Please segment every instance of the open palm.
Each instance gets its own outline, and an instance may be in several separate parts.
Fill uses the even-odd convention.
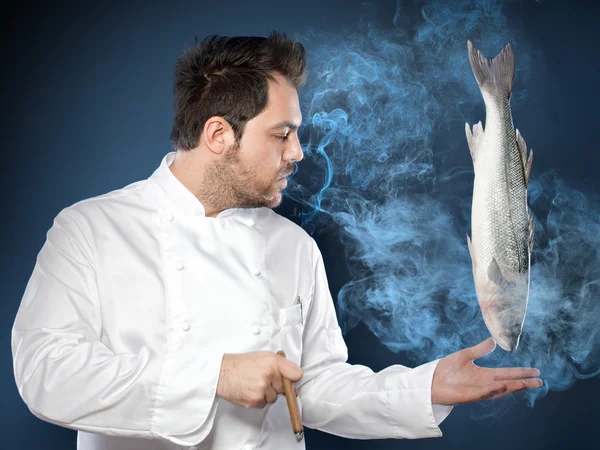
[[[439,362],[433,377],[432,388],[432,403],[442,405],[453,405],[474,402],[485,399],[495,399],[509,394],[527,389],[538,388],[542,386],[542,380],[536,377],[540,375],[539,370],[534,368],[486,368],[475,365],[474,361],[492,352],[496,345],[493,339],[489,338],[476,346],[464,349],[442,358]]]

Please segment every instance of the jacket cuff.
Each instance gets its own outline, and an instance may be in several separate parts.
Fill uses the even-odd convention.
[[[434,404],[432,406],[434,416],[436,423],[438,426],[445,420],[452,410],[454,406],[450,406]]]
[[[188,446],[197,444],[204,440],[212,428],[218,403],[216,392],[224,353],[213,353],[200,351],[196,348],[186,348],[172,353],[167,356],[163,365],[160,380],[155,392],[155,400],[151,420],[151,429],[152,433],[177,445]]]
[[[433,405],[431,401],[431,388],[433,376],[439,360],[436,360],[411,369],[409,377],[406,372],[398,372],[399,381],[395,382],[394,377],[390,377],[386,380],[388,396],[386,405],[389,409],[388,414],[392,421],[392,425],[398,435],[414,439],[436,437],[442,437],[442,432],[438,425],[448,416],[453,408],[452,406]],[[395,383],[397,388],[393,388]]]

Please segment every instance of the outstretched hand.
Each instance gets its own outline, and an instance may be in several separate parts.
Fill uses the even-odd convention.
[[[542,379],[536,378],[540,373],[538,369],[530,368],[486,368],[475,365],[473,361],[490,353],[495,349],[496,345],[494,339],[490,338],[473,347],[467,348],[451,354],[441,359],[434,373],[431,391],[432,404],[452,406],[458,404],[470,403],[485,399],[496,399],[512,393],[527,389],[538,388],[542,386]]]

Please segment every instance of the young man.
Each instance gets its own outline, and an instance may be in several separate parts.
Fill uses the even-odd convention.
[[[166,154],[157,170],[147,179],[67,207],[57,215],[37,259],[14,324],[12,339],[15,376],[20,394],[33,413],[43,420],[77,430],[79,450],[237,449],[268,449],[305,448],[294,439],[282,386],[282,376],[296,383],[304,425],[351,438],[417,438],[442,436],[438,426],[454,405],[540,386],[537,369],[484,369],[472,363],[495,348],[491,340],[413,369],[395,365],[375,374],[367,367],[347,364],[347,350],[337,321],[321,255],[313,239],[299,227],[270,210],[280,204],[288,175],[303,156],[297,133],[302,119],[297,90],[305,81],[304,47],[275,32],[269,37],[211,37],[185,52],[177,62],[175,76],[175,118],[171,138],[176,151]],[[284,349],[287,359],[275,354]]]

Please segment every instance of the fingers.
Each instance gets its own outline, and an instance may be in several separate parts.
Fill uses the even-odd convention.
[[[517,392],[522,390],[539,388],[542,387],[543,383],[542,379],[532,378],[527,379],[515,380],[504,382],[507,387],[507,393]]]
[[[259,390],[256,392],[257,396],[249,402],[250,406],[262,408],[277,401],[279,395],[285,393],[284,380],[297,381],[301,379],[303,375],[301,368],[296,364],[286,358],[284,351],[280,351],[275,354],[271,354],[275,358],[267,360],[268,364],[264,368],[262,375],[262,379],[259,385]]]
[[[271,382],[272,390],[273,388],[275,392],[279,394],[284,394],[283,380],[281,376],[280,375],[274,377]]]
[[[255,393],[259,395],[257,395],[254,401],[252,401],[247,405],[249,406],[261,409],[267,406],[268,404],[272,404],[276,402],[280,394],[283,394],[282,379],[279,375],[278,380],[279,378],[279,383],[274,379],[271,384],[267,387],[263,388],[262,392],[258,391]],[[279,388],[276,386],[282,386]],[[262,398],[259,396],[262,395]]]
[[[265,396],[264,396],[266,404],[272,404],[276,402],[278,397],[278,393],[271,387],[269,387],[265,392]]]
[[[497,368],[491,370],[493,374],[493,380],[508,380],[523,379],[537,377],[540,375],[540,370],[533,368]]]
[[[280,374],[284,377],[288,379],[293,382],[299,381],[303,377],[303,372],[301,368],[296,364],[292,361],[282,356],[283,352],[279,351],[276,356]]]
[[[487,355],[495,350],[496,344],[492,337],[489,338],[474,346],[466,349],[466,353],[471,360],[477,359]]]
[[[480,388],[477,393],[475,398],[477,399],[476,401],[480,400],[489,399],[494,399],[499,398],[507,394],[507,388],[506,383],[500,382],[496,382],[490,385]]]
[[[480,389],[478,393],[480,400],[487,399],[497,399],[513,393],[529,389],[533,389],[540,388],[543,384],[542,379],[531,378],[527,379],[523,379],[506,381],[503,382],[499,381]]]

